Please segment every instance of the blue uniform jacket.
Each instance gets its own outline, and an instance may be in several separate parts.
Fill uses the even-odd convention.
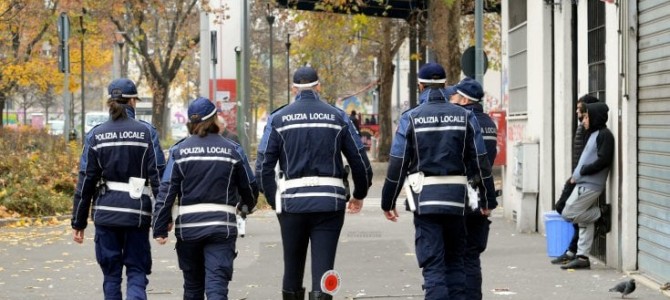
[[[359,199],[365,198],[372,179],[372,169],[363,145],[352,122],[345,112],[320,100],[316,92],[307,90],[301,92],[293,103],[279,109],[270,115],[258,148],[256,167],[256,174],[259,179],[259,184],[270,205],[275,208],[275,194],[277,187],[275,179],[275,166],[279,162],[279,168],[285,179],[294,179],[313,176],[343,178],[344,170],[342,155],[345,156],[350,166],[354,185],[353,197]],[[288,189],[282,195],[282,210],[291,213],[324,212],[344,210],[346,202],[344,189],[339,187],[325,186],[308,186]]]
[[[143,120],[137,120],[147,127],[150,131],[153,144],[157,167],[159,171],[161,178],[165,168],[166,162],[165,157],[160,145],[160,141],[158,133],[155,127],[150,123]],[[127,115],[131,118],[135,119],[135,110],[131,107],[127,107]]]
[[[468,166],[475,166],[473,172],[478,172],[483,180],[482,188],[490,202],[495,200],[495,194],[491,171],[479,125],[474,114],[470,111],[446,101],[442,90],[432,89],[424,103],[403,113],[392,144],[387,176],[382,191],[382,209],[387,211],[395,208],[397,198],[402,188],[407,175],[421,171],[426,176],[465,176],[469,173]],[[413,193],[418,214],[441,214],[464,215],[467,196],[466,186],[460,184],[425,185],[420,194]],[[480,203],[484,208],[487,203]]]
[[[478,103],[473,103],[462,107],[473,112],[475,115],[480,126],[485,145],[489,163],[493,166],[497,153],[497,127],[489,115],[484,113],[482,105]],[[495,201],[487,203],[489,208],[493,208],[497,207],[497,201],[494,197]],[[486,196],[483,190],[480,190],[480,199],[486,199]],[[476,167],[472,166],[471,165],[470,170],[476,170]],[[477,174],[469,174],[469,178],[470,178]]]
[[[240,201],[242,205],[247,205],[250,211],[255,207],[258,195],[258,187],[242,147],[231,140],[210,132],[206,137],[191,136],[174,145],[169,151],[170,156],[154,209],[153,237],[167,237],[168,224],[173,221],[171,212],[176,199],[179,198],[179,215],[175,222],[176,237],[183,240],[196,240],[221,233],[227,237],[237,236],[237,225],[234,210]],[[230,211],[219,210],[222,206]]]
[[[73,214],[71,222],[72,227],[76,229],[85,229],[92,203],[92,219],[96,225],[117,226],[146,227],[150,226],[152,208],[151,197],[142,194],[141,199],[132,199],[128,192],[107,189],[102,185],[107,181],[127,183],[130,177],[146,178],[153,195],[157,195],[161,171],[159,161],[164,156],[159,145],[155,144],[155,130],[146,123],[133,119],[134,111],[127,106],[128,118],[113,121],[109,120],[95,127],[87,134],[80,162],[79,178],[74,197]]]

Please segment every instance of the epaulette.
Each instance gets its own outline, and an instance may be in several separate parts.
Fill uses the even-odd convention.
[[[169,148],[166,154],[165,152],[164,155],[165,157],[169,157],[169,156],[174,148],[175,147],[179,144],[183,142],[189,136],[182,138],[176,142],[171,146]]]
[[[272,111],[271,114],[272,114],[283,108],[288,105],[290,104],[285,104],[281,106],[280,106]]]
[[[104,123],[106,123],[104,122],[102,123],[100,123],[93,126],[90,130],[85,133],[86,138],[87,137],[92,134],[93,130]]]

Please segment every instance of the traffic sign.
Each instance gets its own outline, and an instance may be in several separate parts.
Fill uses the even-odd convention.
[[[464,51],[461,58],[461,68],[464,74],[469,77],[475,78],[475,46],[471,46]],[[483,70],[483,74],[485,74],[488,66],[488,60],[487,56],[485,52],[483,52],[484,61]]]
[[[324,273],[321,279],[321,291],[330,295],[336,294],[340,287],[341,280],[340,276],[338,272],[334,270],[329,270]]]

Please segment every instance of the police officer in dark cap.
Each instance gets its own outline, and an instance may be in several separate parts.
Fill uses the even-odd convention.
[[[71,225],[73,229],[73,240],[78,243],[83,243],[90,208],[95,228],[95,244],[96,258],[104,275],[103,290],[106,299],[122,299],[121,287],[123,267],[126,266],[127,284],[126,299],[146,299],[147,275],[151,273],[151,251],[149,241],[149,231],[151,223],[153,197],[158,191],[160,174],[164,164],[163,154],[154,129],[150,124],[134,119],[135,102],[139,100],[135,84],[128,79],[122,78],[113,81],[108,88],[110,98],[107,101],[110,115],[109,120],[95,127],[89,131],[86,137],[80,163],[79,177],[75,193]]]
[[[466,276],[466,299],[482,299],[481,287],[482,283],[482,278],[480,254],[484,252],[487,245],[490,223],[489,217],[491,210],[497,206],[497,202],[495,198],[484,202],[485,206],[480,206],[475,209],[466,208],[466,224],[467,234],[464,261]],[[484,96],[484,92],[480,83],[473,79],[468,77],[459,82],[454,88],[456,92],[450,97],[450,102],[460,106],[474,113],[481,128],[489,164],[492,166],[495,160],[497,153],[497,129],[495,124],[488,114],[484,113],[481,103]],[[469,174],[468,177],[471,185],[478,180],[477,174]],[[475,196],[479,199],[486,199],[485,191],[482,190]],[[473,165],[469,169],[475,169]],[[473,193],[471,197],[475,197]]]
[[[221,125],[216,116],[217,110],[214,104],[207,98],[199,97],[190,104],[188,110],[188,128],[190,136],[172,148],[166,173],[170,180],[162,182],[154,210],[153,236],[161,244],[165,244],[173,222],[177,239],[176,249],[180,266],[184,279],[184,299],[204,299],[206,293],[207,299],[228,299],[228,286],[233,274],[233,261],[236,256],[235,249],[237,234],[236,209],[245,205],[250,211],[255,206],[258,194],[258,188],[246,156],[241,146],[231,140],[219,135]],[[176,219],[172,220],[172,208],[179,197]]]
[[[337,245],[344,219],[345,207],[352,213],[359,212],[371,184],[372,174],[370,163],[352,122],[345,112],[326,103],[319,96],[320,85],[317,73],[312,67],[302,67],[295,72],[293,79],[293,90],[296,95],[294,102],[278,109],[270,115],[258,148],[256,172],[262,190],[271,206],[276,209],[281,230],[284,259],[284,272],[282,288],[283,299],[304,299],[303,277],[308,246],[311,240],[312,291],[308,299],[333,299],[320,288],[321,277],[328,271],[333,269]],[[345,170],[342,155],[346,158],[350,166],[354,184],[353,197],[347,202],[344,183]],[[279,163],[279,175],[274,169]]]
[[[396,208],[396,200],[403,186],[407,197],[406,207],[413,212],[416,235],[415,240],[417,260],[423,271],[425,299],[466,299],[464,294],[465,276],[463,259],[466,233],[464,218],[467,202],[467,175],[471,172],[480,176],[481,180],[478,187],[486,195],[486,199],[495,199],[494,186],[480,127],[473,113],[447,101],[451,89],[445,89],[446,73],[441,65],[434,63],[429,63],[421,67],[418,75],[419,87],[425,95],[426,102],[405,112],[401,116],[391,149],[387,176],[382,191],[381,207],[387,220],[396,222],[399,217]],[[465,166],[474,166],[472,171]]]

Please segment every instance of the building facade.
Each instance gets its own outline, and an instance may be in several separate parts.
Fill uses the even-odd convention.
[[[610,107],[608,126],[616,138],[615,156],[605,192],[599,201],[612,204],[612,231],[597,237],[592,254],[608,265],[624,271],[637,271],[658,283],[670,282],[670,2],[663,0],[516,0],[503,2],[503,56],[502,97],[507,106],[508,118],[507,167],[505,172],[503,203],[506,218],[514,220],[520,232],[544,231],[543,214],[552,210],[564,183],[571,174],[572,141],[577,122],[575,112],[577,98],[585,94],[596,96]]]

